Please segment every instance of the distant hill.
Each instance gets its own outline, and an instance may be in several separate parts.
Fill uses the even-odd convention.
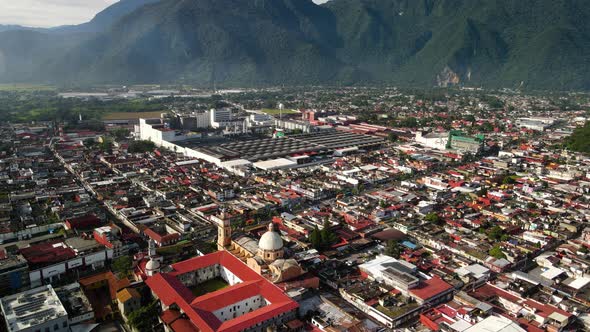
[[[16,30],[20,30],[24,29],[24,27],[19,25],[0,25],[0,32],[7,31]]]
[[[316,5],[310,0],[123,0],[98,14],[91,22],[74,27],[61,27],[34,37],[29,34],[27,42],[39,44],[7,49],[16,46],[14,36],[0,32],[0,54],[4,53],[4,73],[0,65],[0,81],[11,82],[15,80],[60,83],[158,83],[181,82],[207,85],[214,83],[232,85],[261,84],[390,84],[427,87],[453,84],[489,87],[521,87],[537,89],[586,90],[590,89],[590,8],[584,0],[573,0],[333,0],[323,5]],[[54,34],[75,35],[71,43]],[[19,53],[40,49],[48,52],[34,55]],[[23,70],[23,59],[27,59],[31,70]],[[50,46],[60,42],[60,51]]]
[[[86,23],[75,25],[62,26],[50,29],[51,32],[68,33],[73,32],[78,33],[85,32],[83,33],[102,32],[111,27],[115,23],[126,15],[147,4],[158,2],[160,0],[122,0],[110,6],[96,15],[92,20]]]
[[[4,25],[0,24],[0,32],[9,31],[21,30],[40,31],[44,31],[47,29],[42,28],[24,27],[26,26],[16,25]]]

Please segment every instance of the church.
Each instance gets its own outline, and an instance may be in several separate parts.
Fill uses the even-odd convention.
[[[241,260],[245,262],[250,268],[273,283],[285,282],[298,277],[303,274],[303,270],[295,260],[285,258],[284,244],[277,225],[271,222],[268,226],[268,230],[263,234],[258,242],[254,239],[248,236],[240,236],[232,240],[231,224],[229,220],[225,219],[222,213],[219,218],[214,218],[218,225],[218,249],[229,251]]]

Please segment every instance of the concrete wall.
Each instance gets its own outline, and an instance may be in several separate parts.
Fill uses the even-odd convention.
[[[266,301],[260,295],[256,295],[225,307],[213,312],[218,319],[223,322],[243,315],[250,312],[266,306]]]

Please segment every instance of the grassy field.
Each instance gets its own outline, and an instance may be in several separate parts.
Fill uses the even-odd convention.
[[[0,91],[16,91],[20,92],[25,91],[52,91],[56,90],[56,88],[52,86],[48,85],[44,85],[22,84],[0,84]]]
[[[262,113],[263,112],[270,115],[279,115],[281,111],[278,109],[262,109]],[[289,109],[283,109],[282,112],[282,114],[294,114],[299,112]]]
[[[219,290],[220,290],[229,286],[224,280],[218,277],[207,281],[197,285],[191,289],[194,295],[198,297],[199,296]]]
[[[103,120],[125,120],[129,119],[150,118],[159,118],[161,114],[166,112],[164,111],[155,111],[151,112],[116,112],[108,113],[103,116]]]

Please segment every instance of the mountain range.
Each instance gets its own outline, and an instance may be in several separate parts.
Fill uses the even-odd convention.
[[[590,6],[583,0],[333,0],[319,6],[308,0],[122,0],[96,15],[89,23],[45,29],[0,26],[0,82],[28,82],[70,85],[111,83],[185,83],[209,86],[214,83],[221,85],[378,84],[424,87],[456,85],[470,86],[568,90],[590,90]]]

